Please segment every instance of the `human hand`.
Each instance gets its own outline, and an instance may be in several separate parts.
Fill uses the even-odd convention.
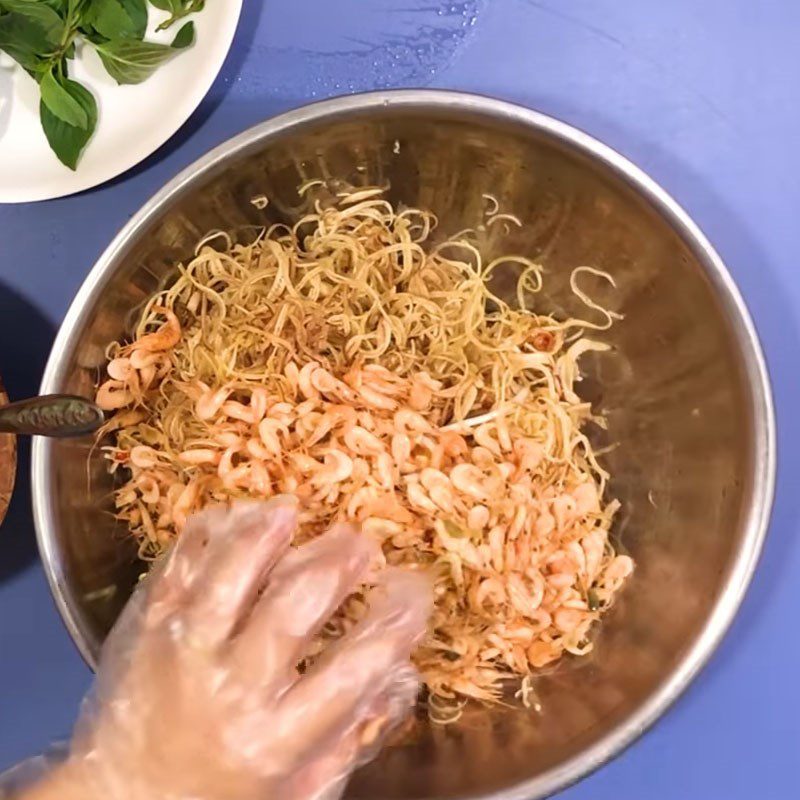
[[[378,586],[370,592],[368,616],[301,675],[296,670],[311,641],[343,600],[363,583],[380,553],[376,543],[347,526],[340,526],[298,549],[288,547],[298,518],[293,499],[280,498],[267,503],[242,503],[229,510],[213,509],[191,518],[173,552],[138,588],[104,647],[94,693],[86,703],[62,781],[81,786],[81,797],[102,796],[104,800],[328,800],[339,796],[351,771],[374,754],[383,738],[407,713],[414,703],[419,682],[408,656],[424,632],[432,601],[430,585],[422,574],[396,569],[386,570]]]

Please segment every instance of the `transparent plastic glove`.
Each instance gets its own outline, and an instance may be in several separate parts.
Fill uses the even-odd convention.
[[[425,577],[415,572],[384,570],[379,586],[370,593],[367,618],[332,647],[302,677],[295,670],[311,639],[345,598],[364,581],[379,556],[377,544],[344,525],[297,549],[288,548],[298,517],[293,499],[279,499],[266,503],[248,503],[207,511],[190,520],[173,552],[137,590],[104,647],[96,687],[79,721],[67,771],[105,800],[328,800],[339,796],[350,772],[374,754],[384,736],[408,713],[417,695],[418,679],[408,657],[424,632],[431,604],[431,589]]]

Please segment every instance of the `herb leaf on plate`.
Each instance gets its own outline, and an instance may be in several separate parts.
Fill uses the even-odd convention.
[[[171,15],[156,29],[161,30],[188,15],[203,9],[205,0],[148,0],[121,0],[0,0],[0,48],[21,65],[40,86],[40,120],[50,147],[65,165],[74,169],[97,124],[97,105],[92,93],[78,82],[68,77],[68,62],[76,56],[76,40],[83,40],[84,48],[93,47],[110,75],[120,84],[137,84],[148,78],[161,64],[194,42],[195,32],[193,22],[183,24],[170,45],[145,41],[149,4]]]
[[[80,101],[75,97],[66,84],[78,85],[75,81],[60,80],[51,68],[42,78],[40,82],[41,103],[55,116],[71,126],[87,130],[89,126],[89,117],[86,110]]]
[[[46,103],[44,89],[40,106],[40,120],[49,144],[52,149],[62,163],[74,170],[82,151],[88,142],[97,124],[97,106],[93,95],[79,83],[61,75],[52,73],[47,73],[59,86],[63,93],[58,95],[60,99],[54,103],[60,113],[55,113],[52,106]],[[85,119],[85,124],[81,125],[68,123],[63,117],[71,114],[74,121]],[[64,102],[64,95],[69,96],[74,103]],[[75,106],[83,112],[83,118],[75,112]],[[70,112],[64,113],[68,105]],[[54,95],[50,95],[51,102]]]
[[[0,48],[30,72],[38,71],[49,54],[58,50],[65,32],[65,23],[58,13],[40,0],[0,0]]]
[[[19,31],[25,36],[30,44],[35,44],[39,49],[44,50],[58,46],[63,35],[65,26],[64,20],[59,13],[44,0],[0,0],[0,10],[8,12],[3,18],[18,27]]]
[[[111,39],[94,45],[108,73],[120,84],[137,84],[145,80],[163,63],[177,52],[193,43],[194,39],[194,23],[188,22],[179,31],[172,43],[168,45],[128,39]]]
[[[201,11],[204,8],[205,0],[149,0],[154,7],[170,13],[170,17],[159,25],[157,30],[162,30],[168,28],[177,21],[190,14]]]
[[[82,17],[83,26],[89,26],[103,37],[109,39],[124,38],[143,39],[146,31],[148,19],[148,12],[146,0],[89,0]]]

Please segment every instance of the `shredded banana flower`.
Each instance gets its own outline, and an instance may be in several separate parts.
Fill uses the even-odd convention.
[[[595,417],[575,390],[580,355],[608,347],[583,337],[586,328],[605,329],[617,318],[581,293],[573,273],[572,290],[605,319],[602,324],[558,320],[525,307],[542,283],[541,267],[518,254],[485,263],[470,231],[435,244],[436,217],[426,210],[394,208],[377,188],[330,194],[292,227],[276,224],[245,245],[218,231],[201,242],[192,261],[178,266],[177,277],[145,304],[132,342],[110,344],[106,379],[97,391],[97,403],[115,412],[98,439],[118,484],[115,495],[116,515],[139,541],[141,558],[154,560],[180,532],[189,514],[209,504],[292,492],[301,499],[301,543],[338,521],[352,521],[381,542],[386,563],[422,568],[435,575],[435,607],[429,636],[414,656],[426,684],[429,717],[443,723],[457,719],[468,699],[498,703],[516,689],[525,706],[535,706],[531,676],[566,653],[582,656],[592,650],[590,630],[609,607],[634,566],[629,556],[615,554],[608,533],[619,503],[605,498],[607,478],[582,427]],[[488,282],[506,264],[520,272],[516,308],[490,292]],[[345,631],[363,613],[363,597],[355,595],[325,632],[319,645]],[[508,221],[494,203],[487,218]]]

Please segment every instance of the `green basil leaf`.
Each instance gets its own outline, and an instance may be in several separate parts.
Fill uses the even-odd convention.
[[[52,7],[46,0],[0,0],[0,9],[23,16],[30,21],[35,23],[43,30],[51,44],[58,44],[64,31],[64,21],[57,10]]]
[[[5,52],[29,72],[36,71],[44,62],[38,55],[40,48],[28,38],[18,36],[19,28],[18,21],[13,14],[0,15],[0,50]]]
[[[148,16],[146,0],[90,0],[82,16],[82,24],[91,25],[94,30],[102,36],[108,39],[130,38],[142,39],[146,32]]]
[[[77,26],[79,24],[81,15],[82,15],[89,0],[66,0],[67,10],[67,17],[68,23],[72,26]]]
[[[171,45],[172,49],[184,49],[193,45],[195,38],[195,30],[193,22],[188,22],[180,28],[178,32],[175,36]]]
[[[42,100],[40,104],[40,120],[49,144],[51,148],[62,163],[74,170],[76,167],[82,151],[91,137],[97,124],[97,106],[93,95],[84,87],[75,81],[63,78],[61,85],[82,108],[87,118],[87,127],[79,127],[69,124],[54,114]]]
[[[204,8],[205,0],[149,0],[154,7],[170,13],[170,17],[158,26],[157,30],[162,30],[168,28],[180,19],[190,14],[200,11]]]
[[[147,79],[158,67],[175,54],[177,50],[190,46],[194,39],[194,25],[190,21],[179,31],[171,45],[166,45],[128,39],[115,39],[95,44],[96,49],[108,73],[120,84],[137,84]]]
[[[0,9],[10,12],[0,16],[0,48],[9,51],[14,49],[31,54],[43,56],[57,49],[65,32],[64,22],[57,12],[40,0],[0,0]]]
[[[41,79],[40,84],[41,100],[50,112],[68,125],[83,129],[87,128],[89,124],[88,114],[81,104],[62,84],[54,75],[51,68]]]
[[[51,8],[64,18],[66,18],[68,7],[68,0],[41,0],[44,4]]]

